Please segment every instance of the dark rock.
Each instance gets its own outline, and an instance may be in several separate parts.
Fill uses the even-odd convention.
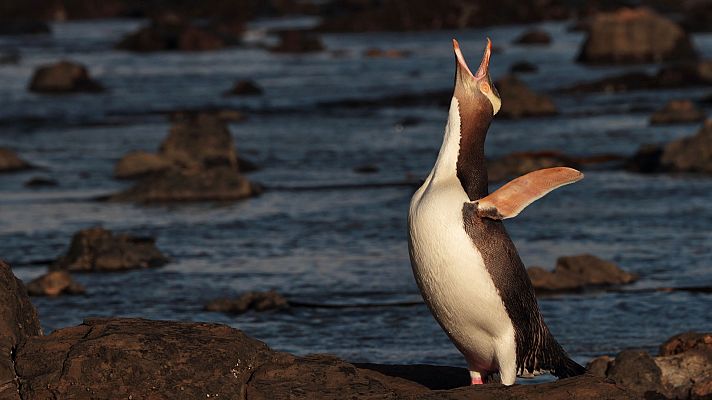
[[[30,337],[42,334],[39,320],[36,312],[29,299],[25,288],[20,280],[16,279],[8,265],[0,260],[0,398],[11,400],[21,400],[18,391],[20,384],[16,375],[15,355],[17,347]]]
[[[643,8],[632,9],[624,8],[612,13],[602,13],[595,16],[591,22],[588,36],[578,57],[578,61],[586,63],[599,64],[644,63],[669,61],[692,60],[696,59],[697,55],[687,34],[679,25],[649,9]]]
[[[661,379],[662,373],[655,361],[648,353],[642,350],[626,350],[618,354],[608,370],[608,378],[613,380],[617,384],[642,397],[649,396],[661,392],[662,388]]]
[[[50,187],[54,187],[58,186],[58,181],[44,177],[37,177],[33,177],[29,180],[25,182],[24,186],[30,188]]]
[[[32,168],[31,164],[21,159],[17,154],[10,150],[5,148],[0,148],[0,173],[5,172],[13,172],[18,171],[27,170]]]
[[[536,170],[546,168],[562,166],[567,166],[577,168],[578,166],[573,159],[559,152],[553,151],[540,151],[538,152],[523,152],[513,153],[494,160],[488,160],[487,167],[488,177],[490,182],[496,182],[523,175]]]
[[[68,272],[64,271],[51,271],[33,280],[27,284],[27,291],[30,296],[57,296],[63,294],[67,294],[71,295],[82,294],[86,292],[85,288],[80,284],[74,281]]]
[[[363,54],[365,57],[374,58],[404,58],[410,56],[410,52],[405,50],[393,49],[388,49],[386,50],[378,48],[370,48],[365,50]]]
[[[551,37],[548,32],[542,30],[534,29],[525,32],[512,42],[516,44],[529,45],[547,45],[551,43]]]
[[[164,171],[171,167],[172,163],[165,157],[159,154],[150,153],[142,151],[135,151],[127,154],[119,160],[114,169],[114,177],[118,179],[131,179],[143,177],[155,173]]]
[[[712,7],[709,0],[703,0],[699,1],[682,2],[685,6],[683,12],[684,12],[681,24],[686,31],[695,32],[708,32],[712,31]]]
[[[521,61],[514,63],[510,68],[510,73],[532,73],[537,71],[538,67],[535,65],[529,62],[525,61]]]
[[[558,112],[552,100],[545,96],[535,93],[530,89],[514,75],[508,75],[495,82],[495,86],[500,94],[502,105],[501,109],[497,115],[502,118],[510,118],[514,119],[526,117],[548,116],[557,114]]]
[[[5,35],[15,35],[38,34],[47,34],[51,33],[50,27],[46,22],[33,20],[18,20],[2,18],[0,21],[0,36]]]
[[[672,100],[666,104],[663,108],[657,111],[651,116],[650,123],[653,124],[667,124],[682,123],[699,122],[704,121],[705,115],[703,111],[695,105],[695,103],[689,100]]]
[[[353,171],[360,174],[369,174],[378,173],[380,170],[378,166],[370,164],[365,164],[353,168]]]
[[[232,201],[255,196],[261,193],[261,188],[257,185],[252,183],[238,172],[235,167],[213,167],[208,169],[171,169],[151,175],[141,180],[129,189],[108,197],[112,201],[125,201],[145,203],[188,202],[199,201]]]
[[[324,50],[324,46],[320,38],[313,33],[303,30],[287,30],[278,32],[280,43],[270,49],[269,51],[283,53],[301,53],[318,52]]]
[[[230,90],[225,93],[225,95],[234,96],[248,96],[261,95],[263,92],[262,88],[255,83],[254,81],[250,80],[238,80],[233,86]]]
[[[58,259],[50,266],[50,270],[60,270],[90,272],[99,271],[117,271],[130,269],[158,267],[167,263],[169,259],[156,248],[154,238],[136,237],[123,234],[115,235],[111,232],[100,227],[94,227],[77,232],[73,237],[69,249],[66,254]]]
[[[614,359],[612,357],[604,355],[595,358],[588,363],[587,369],[590,374],[594,376],[605,378],[610,365]]]
[[[680,354],[689,350],[697,349],[712,352],[712,333],[686,332],[674,336],[670,338],[659,347],[659,356],[667,356]]]
[[[205,311],[221,312],[237,314],[241,314],[250,310],[261,311],[285,309],[289,307],[288,301],[281,295],[273,290],[265,292],[248,292],[236,299],[222,298],[213,300],[205,306]]]
[[[74,93],[81,92],[93,93],[105,91],[103,86],[91,78],[86,68],[80,64],[68,61],[61,61],[57,63],[40,66],[35,72],[29,85],[29,90],[33,92],[58,94],[61,93]]]
[[[10,50],[8,51],[4,51],[0,52],[0,65],[7,64],[18,64],[20,60],[20,54],[18,51],[14,50]]]
[[[371,363],[356,363],[355,366],[361,369],[367,369],[379,372],[384,375],[405,379],[409,381],[415,382],[432,390],[444,390],[453,389],[470,385],[470,377],[468,371],[464,368],[444,366],[434,366],[422,364],[408,365],[379,364]]]
[[[644,173],[653,173],[662,171],[661,159],[663,152],[663,146],[655,144],[645,144],[640,147],[638,151],[625,162],[625,168],[630,171]]]
[[[661,161],[662,168],[669,171],[690,172],[697,172],[701,173],[712,174],[712,119],[707,119],[700,130],[695,135],[678,139],[664,145]]]
[[[225,166],[238,169],[235,145],[229,130],[227,124],[216,115],[207,113],[200,113],[191,115],[186,115],[176,119],[170,129],[169,134],[161,144],[159,152],[162,156],[183,169],[198,170],[212,167]]]
[[[210,31],[196,26],[176,14],[164,14],[153,20],[149,26],[141,28],[137,31],[126,36],[116,45],[117,49],[139,52],[170,51],[203,51],[220,49],[227,46],[221,37]]]
[[[540,267],[530,267],[527,271],[534,287],[538,292],[543,293],[574,291],[590,287],[628,284],[637,280],[637,276],[622,270],[613,263],[588,254],[574,256],[560,257],[552,273]]]

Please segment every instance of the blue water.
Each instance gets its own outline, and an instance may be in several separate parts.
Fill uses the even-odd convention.
[[[43,169],[0,176],[0,257],[13,264],[15,275],[26,281],[46,271],[33,263],[61,255],[75,231],[98,224],[113,230],[157,237],[157,245],[174,260],[160,269],[75,276],[89,289],[86,297],[34,298],[45,332],[79,323],[87,316],[125,316],[225,323],[242,330],[278,349],[297,353],[330,352],[352,361],[464,365],[464,361],[423,306],[358,309],[297,309],[276,313],[250,313],[238,316],[204,312],[201,307],[212,298],[274,288],[293,300],[327,303],[385,303],[418,301],[420,297],[411,273],[407,250],[406,215],[412,187],[389,187],[374,189],[303,191],[275,190],[241,202],[147,206],[94,202],[93,197],[122,189],[128,183],[112,180],[113,164],[129,150],[155,150],[170,127],[162,112],[183,108],[230,107],[246,110],[249,120],[229,125],[241,155],[264,167],[249,178],[270,187],[392,182],[423,178],[435,161],[447,113],[436,107],[365,109],[321,109],[315,105],[323,101],[365,98],[449,88],[454,68],[450,37],[457,36],[470,63],[476,64],[487,35],[501,51],[492,56],[492,75],[501,76],[515,61],[528,60],[541,67],[538,73],[521,76],[532,88],[543,91],[620,72],[626,68],[589,68],[572,63],[583,37],[566,31],[565,23],[540,24],[556,38],[551,46],[530,48],[509,44],[527,26],[513,26],[453,32],[324,35],[327,52],[315,55],[274,55],[257,46],[266,39],[259,24],[252,28],[252,45],[213,52],[134,54],[112,50],[114,42],[141,23],[127,20],[55,23],[52,37],[0,37],[0,49],[19,49],[20,64],[0,66],[0,146],[9,147]],[[587,171],[585,180],[549,195],[506,224],[526,265],[552,267],[558,256],[588,252],[613,261],[642,277],[631,289],[669,286],[712,285],[712,178],[689,175],[641,175],[620,171]],[[699,98],[711,92],[708,87],[691,89],[577,96],[553,94],[560,116],[515,121],[495,120],[488,135],[487,154],[492,157],[523,150],[559,149],[573,155],[630,154],[645,142],[662,142],[694,133],[698,125],[649,127],[649,114],[671,98]],[[668,337],[685,330],[712,330],[711,295],[684,293],[597,293],[542,298],[540,304],[549,326],[565,348],[579,361],[633,347],[652,350]],[[44,96],[30,93],[25,89],[35,67],[64,57],[84,63],[108,91],[97,95]],[[266,91],[258,98],[228,98],[220,95],[239,78],[254,78]],[[410,50],[412,56],[401,59],[363,58],[362,51],[373,46]],[[30,189],[22,184],[34,175],[57,179],[59,187]],[[712,34],[695,36],[696,45],[706,57],[712,56]],[[368,175],[353,173],[354,166],[376,164],[380,172]],[[403,127],[398,123],[405,117],[420,117],[419,125]]]

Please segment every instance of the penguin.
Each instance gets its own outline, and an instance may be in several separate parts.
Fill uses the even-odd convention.
[[[416,281],[426,304],[437,321],[466,360],[473,385],[495,380],[494,373],[504,385],[513,385],[517,376],[527,377],[547,373],[563,378],[582,374],[586,370],[571,359],[549,331],[538,306],[533,287],[518,253],[502,222],[517,215],[528,205],[555,189],[582,179],[583,174],[572,168],[561,167],[538,170],[515,179],[490,194],[484,153],[484,143],[489,126],[501,106],[501,100],[489,74],[491,43],[488,37],[481,64],[474,74],[468,68],[457,41],[453,39],[456,66],[454,90],[442,144],[434,166],[423,184],[412,197],[408,216],[410,260]]]

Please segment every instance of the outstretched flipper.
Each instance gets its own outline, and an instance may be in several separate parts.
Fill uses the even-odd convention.
[[[484,218],[499,220],[515,217],[527,206],[553,190],[565,185],[573,183],[583,178],[583,174],[579,171],[568,167],[557,167],[538,170],[524,175],[509,182],[491,194],[475,202],[477,206],[477,215]]]

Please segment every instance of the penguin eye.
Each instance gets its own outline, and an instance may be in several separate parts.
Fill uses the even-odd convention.
[[[485,82],[481,82],[480,85],[480,90],[485,94],[489,93],[491,90],[489,83]]]

